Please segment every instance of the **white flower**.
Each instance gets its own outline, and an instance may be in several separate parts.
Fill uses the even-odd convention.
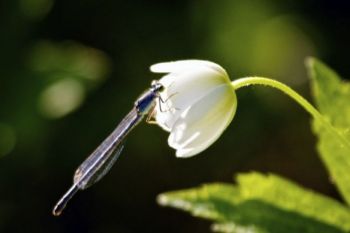
[[[150,67],[151,71],[157,73],[169,73],[158,81],[165,87],[160,96],[162,101],[157,101],[155,117],[157,124],[170,133],[168,140],[169,145],[176,150],[176,157],[189,157],[198,154],[207,148],[216,141],[233,119],[237,107],[237,103],[235,91],[225,70],[220,66],[212,62],[199,60],[185,60],[181,61],[169,62],[155,64]]]

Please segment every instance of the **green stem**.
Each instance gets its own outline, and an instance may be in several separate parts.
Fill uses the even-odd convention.
[[[245,78],[241,78],[233,81],[231,83],[234,89],[236,90],[242,87],[253,85],[259,85],[268,86],[277,89],[281,91],[293,99],[299,104],[308,112],[310,113],[315,120],[320,122],[330,133],[340,139],[340,141],[350,149],[350,143],[340,134],[335,129],[321,114],[319,111],[304,98],[288,86],[278,81],[272,79],[261,77],[249,77]]]

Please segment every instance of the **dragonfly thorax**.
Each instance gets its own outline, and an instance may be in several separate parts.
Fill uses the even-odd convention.
[[[154,108],[156,99],[159,98],[159,92],[164,88],[162,84],[161,84],[157,81],[153,81],[149,90],[148,90],[139,97],[135,102],[135,107],[138,111],[139,114],[146,115],[150,112],[150,110]]]

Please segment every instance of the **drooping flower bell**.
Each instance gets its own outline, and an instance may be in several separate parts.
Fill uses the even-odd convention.
[[[233,119],[237,105],[237,101],[235,91],[225,70],[220,66],[212,62],[199,60],[183,60],[172,62],[160,63],[150,66],[151,71],[157,73],[169,73],[163,77],[159,81],[165,88],[160,94],[161,100],[157,104],[155,116],[157,124],[170,133],[168,140],[168,144],[176,150],[176,157],[189,157],[198,154],[207,148],[217,140]]]

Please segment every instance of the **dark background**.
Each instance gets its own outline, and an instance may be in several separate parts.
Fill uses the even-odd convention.
[[[77,194],[61,217],[53,217],[50,212],[54,204],[70,185],[75,168],[108,134],[131,108],[135,99],[158,75],[150,73],[148,67],[156,62],[193,58],[211,60],[222,65],[233,78],[256,75],[270,77],[286,83],[310,100],[309,85],[304,66],[305,56],[316,56],[334,68],[345,78],[350,77],[349,61],[350,21],[348,1],[278,1],[268,0],[184,1],[50,0],[7,0],[0,2],[0,232],[209,232],[209,223],[176,210],[160,207],[156,202],[156,196],[161,192],[192,187],[208,182],[231,182],[234,174],[253,170],[277,173],[319,192],[339,198],[315,149],[315,138],[310,129],[310,118],[304,110],[283,94],[261,87],[246,88],[238,91],[238,110],[232,123],[218,141],[206,151],[191,159],[177,159],[167,144],[167,133],[156,126],[143,123],[129,136],[121,157],[108,175],[94,187]]]

